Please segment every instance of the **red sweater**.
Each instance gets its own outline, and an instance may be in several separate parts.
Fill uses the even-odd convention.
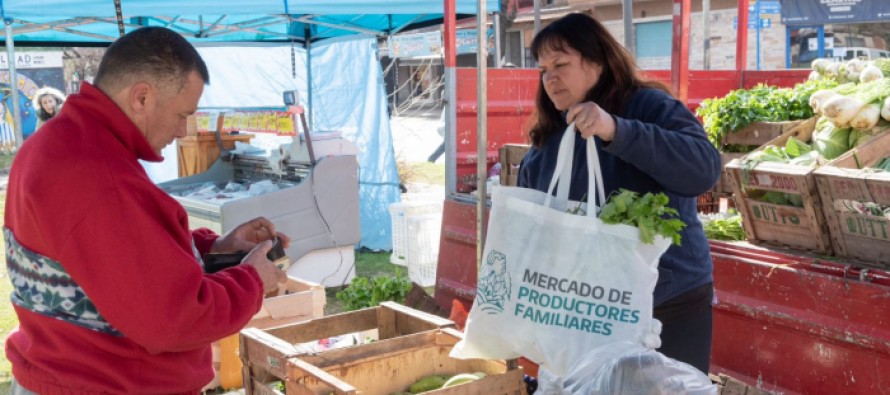
[[[161,394],[196,393],[213,378],[210,343],[241,330],[262,304],[262,284],[255,269],[245,264],[210,275],[204,275],[193,253],[192,240],[201,253],[207,252],[217,236],[206,230],[189,232],[187,214],[179,203],[152,183],[137,160],[159,161],[164,159],[152,151],[144,136],[109,97],[91,85],[83,83],[80,94],[69,97],[60,114],[26,141],[14,160],[9,179],[4,223],[20,246],[59,263],[95,306],[99,314],[120,335],[98,332],[15,305],[21,326],[7,338],[6,354],[18,382],[25,387],[40,394],[145,393]]]

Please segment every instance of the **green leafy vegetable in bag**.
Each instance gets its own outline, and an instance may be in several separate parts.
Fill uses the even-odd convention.
[[[650,193],[641,196],[636,192],[620,188],[619,191],[612,193],[600,212],[599,219],[608,224],[624,224],[633,226],[638,228],[640,233],[640,240],[644,243],[653,244],[657,234],[672,240],[672,244],[681,245],[681,230],[686,227],[685,223],[677,218],[678,214],[677,210],[667,206],[670,198],[663,193],[654,194]]]
[[[743,228],[741,216],[737,214],[728,218],[722,219],[714,219],[703,223],[704,232],[708,238],[714,240],[737,241],[742,241],[746,239],[746,235]]]

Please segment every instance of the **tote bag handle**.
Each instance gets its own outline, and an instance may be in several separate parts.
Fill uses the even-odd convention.
[[[556,166],[545,198],[544,205],[558,210],[565,210],[568,203],[569,187],[571,183],[575,140],[576,136],[574,122],[568,126],[564,133],[559,146]],[[605,196],[599,157],[595,141],[592,137],[587,139],[586,156],[589,180],[588,185],[588,191],[586,197],[588,201],[586,216],[596,217],[599,210],[599,204],[605,203]],[[557,189],[556,199],[553,199],[553,192],[558,180],[562,180]],[[593,199],[596,195],[599,199]]]

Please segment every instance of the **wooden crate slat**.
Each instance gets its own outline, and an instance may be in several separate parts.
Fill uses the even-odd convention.
[[[806,120],[792,120],[794,121],[770,122],[754,122],[736,131],[732,131],[726,134],[724,138],[724,144],[735,145],[759,146],[767,143],[800,124]]]
[[[398,314],[393,315],[393,323],[397,335],[409,334],[434,329],[454,326],[454,322],[448,319],[413,309],[403,305],[393,302],[382,302],[380,305]]]
[[[345,367],[366,362],[368,360],[378,359],[399,353],[408,352],[428,345],[435,340],[435,332],[420,332],[422,333],[411,334],[362,345],[362,347],[353,347],[327,351],[322,355],[302,355],[300,359],[322,369],[335,365]]]
[[[293,358],[288,365],[288,379],[286,383],[286,390],[288,395],[299,394],[317,394],[320,389],[324,393],[332,392],[336,394],[350,395],[359,393],[355,387],[335,376],[313,365],[303,361],[298,358]]]
[[[270,329],[268,333],[273,336],[287,341],[291,343],[302,343],[327,337],[334,333],[346,333],[357,332],[377,328],[377,308],[370,308],[328,316],[300,324]]]

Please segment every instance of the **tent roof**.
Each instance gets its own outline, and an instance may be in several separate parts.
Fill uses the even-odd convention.
[[[440,23],[443,12],[443,1],[427,0],[120,0],[125,31],[129,31],[142,26],[166,26],[178,31],[194,42],[245,41],[311,41],[359,33],[377,35],[393,34],[403,30]],[[12,20],[16,45],[72,45],[80,43],[107,43],[119,36],[119,29],[113,0],[0,0],[0,16],[7,20]],[[457,14],[462,15],[476,15],[477,0],[455,0]],[[499,0],[486,0],[487,12],[498,11]]]

